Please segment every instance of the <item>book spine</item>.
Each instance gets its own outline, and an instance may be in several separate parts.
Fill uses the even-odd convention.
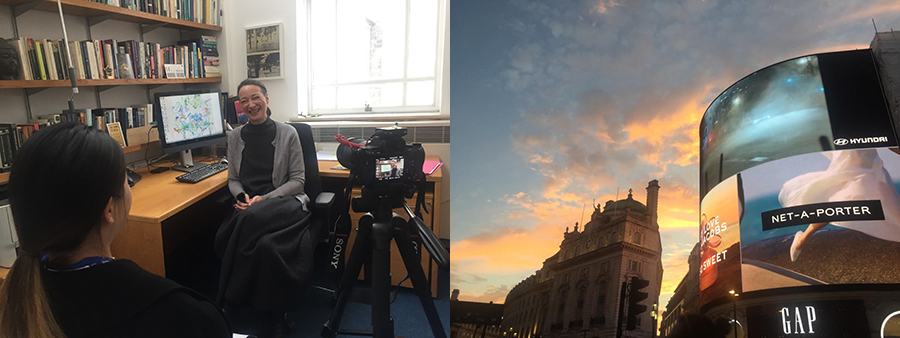
[[[42,49],[43,51],[42,43],[36,39],[34,42],[34,48],[41,80],[48,80],[47,70],[45,69],[45,65]]]
[[[47,74],[47,80],[59,80],[58,76],[56,72],[56,67],[51,44],[50,40],[46,39],[41,40],[42,51],[41,51],[43,55]]]
[[[30,58],[28,55],[28,49],[25,44],[26,42],[25,38],[21,38],[16,41],[16,47],[19,57],[21,65],[20,74],[22,79],[27,80],[33,80],[33,74],[31,69],[31,65]]]

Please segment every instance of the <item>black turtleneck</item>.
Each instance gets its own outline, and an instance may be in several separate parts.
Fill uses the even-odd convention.
[[[243,151],[239,176],[246,193],[251,197],[268,193],[275,189],[272,176],[274,168],[274,158],[275,148],[273,143],[276,135],[276,125],[274,121],[268,118],[262,124],[256,125],[249,123],[242,128],[241,137],[245,144]]]

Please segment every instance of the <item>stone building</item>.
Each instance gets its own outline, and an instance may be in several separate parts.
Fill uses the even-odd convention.
[[[642,290],[650,296],[641,303],[649,309],[639,316],[637,329],[628,333],[628,337],[654,337],[656,330],[654,312],[662,281],[661,245],[657,220],[659,185],[657,179],[648,183],[646,205],[633,199],[631,191],[626,199],[606,202],[603,206],[597,205],[589,221],[580,230],[577,223],[571,232],[567,228],[557,253],[545,260],[541,269],[515,286],[508,295],[504,304],[504,317],[501,327],[509,331],[508,336],[528,338],[533,337],[615,337],[622,283],[636,277],[650,281],[650,286]]]
[[[689,269],[685,276],[678,285],[675,290],[667,305],[660,321],[660,329],[661,337],[667,337],[679,315],[685,312],[699,312],[699,242],[696,243],[688,257],[688,265]]]

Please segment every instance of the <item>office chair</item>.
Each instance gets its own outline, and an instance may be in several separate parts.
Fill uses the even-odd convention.
[[[332,192],[323,192],[322,184],[320,178],[316,149],[311,128],[308,124],[292,122],[288,124],[296,129],[300,140],[303,153],[305,168],[305,175],[306,181],[304,187],[305,192],[310,199],[312,205],[309,206],[310,216],[309,214],[310,230],[312,235],[311,238],[321,241],[323,231],[327,228],[328,220],[328,211],[334,200],[335,194]]]

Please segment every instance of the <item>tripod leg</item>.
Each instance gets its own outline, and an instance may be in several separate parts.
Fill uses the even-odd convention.
[[[415,251],[412,241],[409,236],[409,232],[402,228],[394,231],[394,237],[413,285],[415,291],[421,303],[435,338],[446,338],[446,334],[441,322],[439,315],[432,299],[430,287],[423,270],[421,266],[421,261]]]
[[[322,332],[322,337],[326,337],[331,338],[335,337],[340,327],[340,322],[342,318],[344,309],[353,289],[353,287],[360,272],[364,261],[366,257],[372,250],[372,227],[374,222],[374,218],[371,214],[367,214],[362,217],[358,223],[358,232],[343,275],[341,282],[336,291],[336,296],[337,300],[330,320],[326,322]]]
[[[373,338],[394,338],[394,329],[392,319],[390,315],[390,294],[391,288],[390,265],[392,230],[392,226],[390,222],[377,222],[373,225],[374,247],[372,261],[372,314]]]

